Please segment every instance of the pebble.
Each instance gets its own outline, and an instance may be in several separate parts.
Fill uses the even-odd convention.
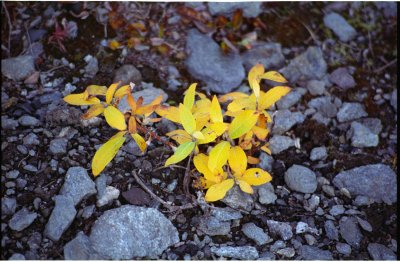
[[[351,127],[349,134],[351,137],[351,145],[355,147],[363,148],[368,147],[374,147],[378,145],[379,143],[379,137],[378,135],[373,133],[370,129],[363,125],[357,122],[352,122]]]
[[[23,116],[21,116],[18,120],[19,124],[23,126],[30,127],[38,126],[40,125],[40,121],[36,118],[31,116],[25,115]]]
[[[35,71],[34,58],[33,56],[28,55],[24,55],[22,56],[14,57],[6,59],[2,59],[1,62],[1,70],[3,75],[13,80],[18,81],[23,80],[30,76]]]
[[[311,95],[315,96],[320,95],[322,95],[325,91],[325,82],[320,80],[311,80],[307,82],[307,88]]]
[[[7,130],[14,130],[15,128],[19,126],[19,122],[16,120],[8,118],[8,116],[1,116],[1,125],[2,129]]]
[[[346,255],[344,256],[348,256],[350,255],[352,250],[350,245],[349,245],[345,243],[340,243],[340,242],[336,244],[336,250],[341,254]]]
[[[345,102],[339,110],[336,116],[339,122],[344,122],[353,120],[368,116],[368,114],[366,113],[363,105],[359,103],[355,102]]]
[[[292,229],[289,223],[276,221],[272,220],[267,220],[267,224],[270,232],[275,235],[277,235],[282,239],[286,241],[287,240],[291,239],[293,235],[292,230]]]
[[[348,217],[343,217],[339,222],[339,227],[340,233],[343,238],[347,243],[353,247],[358,248],[360,247],[361,241],[363,237],[359,228],[354,218]]]
[[[295,255],[295,251],[294,248],[288,247],[289,248],[284,248],[277,251],[276,253],[285,257],[291,258],[292,257]]]
[[[373,231],[373,229],[371,225],[368,221],[362,219],[357,216],[356,218],[358,222],[362,229],[366,231],[371,232]]]
[[[35,250],[39,249],[40,245],[42,241],[42,236],[40,232],[33,232],[30,236],[27,243],[31,250]]]
[[[261,4],[261,2],[251,2],[247,3],[241,2],[208,2],[208,7],[210,12],[212,16],[219,15],[231,15],[235,10],[240,9],[243,11],[243,15],[244,17],[253,18],[257,17],[262,11],[263,10]]]
[[[7,260],[26,260],[25,256],[19,253],[15,253]]]
[[[17,231],[21,231],[30,226],[34,221],[37,217],[37,213],[31,212],[26,208],[24,206],[22,209],[15,213],[11,219],[8,224],[11,229]]]
[[[360,195],[358,196],[356,196],[355,200],[353,202],[354,205],[357,206],[364,206],[372,204],[373,202],[369,197]]]
[[[272,154],[275,155],[280,153],[291,147],[294,147],[295,145],[294,140],[288,136],[274,135],[269,141],[269,149],[270,149]]]
[[[105,192],[100,199],[99,197],[96,203],[97,206],[100,207],[104,206],[112,202],[114,200],[119,198],[120,192],[117,188],[111,186],[107,186]]]
[[[97,58],[90,55],[86,55],[88,56],[85,56],[84,60],[87,64],[84,69],[85,72],[84,77],[88,78],[92,78],[96,75],[99,70],[98,62]]]
[[[36,172],[38,171],[37,167],[34,166],[30,164],[27,164],[29,165],[25,165],[24,168],[23,166],[24,170],[32,172]]]
[[[247,223],[242,226],[242,232],[249,238],[255,241],[257,245],[261,246],[269,242],[270,240],[269,236],[265,233],[263,229],[257,226],[253,223]]]
[[[328,195],[328,196],[333,197],[335,196],[335,191],[333,186],[327,185],[323,185],[322,187],[322,191]]]
[[[395,112],[397,112],[397,89],[394,89],[391,95],[390,99],[390,103],[393,108],[394,108]]]
[[[281,135],[292,128],[294,125],[302,123],[305,119],[305,116],[300,112],[291,112],[291,111],[287,109],[283,109],[276,112],[273,122],[274,122],[274,125],[271,133]]]
[[[53,140],[50,143],[49,149],[50,151],[53,155],[66,154],[67,151],[68,139],[64,138],[57,138]]]
[[[234,209],[249,211],[253,210],[254,204],[254,200],[250,194],[244,193],[243,190],[242,192],[238,186],[234,186],[233,188],[228,191],[226,195],[222,200],[225,204]]]
[[[324,226],[327,237],[332,240],[339,240],[339,232],[334,223],[332,220],[326,220]]]
[[[259,202],[264,205],[274,204],[277,198],[277,196],[274,192],[274,189],[271,183],[267,183],[258,187]]]
[[[142,76],[139,70],[134,66],[130,64],[125,64],[116,70],[114,76],[113,83],[118,83],[116,82],[121,81],[121,86],[128,85],[132,82],[133,83],[137,85],[141,83],[142,81]]]
[[[345,212],[345,209],[343,205],[334,205],[330,210],[329,212],[332,216],[336,216],[341,215]]]
[[[213,216],[204,216],[206,217],[201,217],[199,227],[200,230],[204,233],[211,236],[217,236],[219,235],[224,236],[228,234],[231,230],[231,226],[230,222],[226,221],[219,220],[219,219]]]
[[[251,246],[230,247],[230,246],[221,247],[217,247],[213,246],[212,248],[211,246],[211,252],[216,255],[218,256],[225,257],[242,260],[254,260],[258,258],[259,256],[257,249],[255,247]]]
[[[276,240],[278,241],[275,241],[273,245],[270,246],[270,250],[271,252],[275,252],[280,249],[285,248],[286,246],[285,242],[281,240]]]
[[[284,178],[285,182],[291,190],[292,190],[303,193],[314,193],[317,187],[317,181],[315,173],[313,171],[306,167],[298,165],[292,165],[285,173]]]
[[[309,234],[305,234],[304,237],[306,241],[307,244],[312,246],[313,245],[317,242],[316,238],[313,236]]]
[[[85,219],[87,219],[91,217],[95,210],[95,205],[92,205],[84,207],[82,214],[82,217]]]
[[[320,97],[314,98],[308,102],[308,107],[316,109],[317,113],[321,114],[321,116],[328,118],[330,118],[335,117],[337,113],[337,108],[333,101],[332,103],[332,98],[327,96],[322,96],[324,97]]]
[[[65,181],[60,191],[60,194],[66,196],[70,197],[72,199],[75,206],[83,199],[95,194],[96,194],[95,184],[89,176],[86,169],[79,167],[70,167],[67,172],[65,177]]]
[[[334,12],[333,12],[324,16],[323,20],[325,25],[325,26],[332,30],[335,34],[342,42],[346,42],[350,41],[354,39],[357,33],[355,29],[340,15]]]
[[[245,51],[241,57],[244,67],[248,72],[252,67],[258,63],[262,64],[267,70],[279,69],[284,65],[285,59],[282,53],[281,46],[279,43],[268,42],[269,43],[260,42],[255,45],[249,50]]]
[[[306,245],[304,245],[300,247],[298,251],[300,255],[303,260],[333,260],[333,258],[331,252],[327,250],[323,250],[318,248],[318,247]]]
[[[377,243],[369,243],[367,248],[368,252],[374,261],[375,260],[390,260],[394,261],[397,260],[397,257],[394,252],[385,246],[381,244]]]
[[[321,146],[323,147],[317,147],[312,149],[310,153],[310,160],[314,161],[318,160],[322,160],[326,158],[327,156],[327,150],[325,146]]]
[[[329,79],[329,80],[334,83],[343,90],[346,90],[352,88],[356,86],[356,83],[354,79],[349,73],[347,69],[348,68],[340,67],[342,68],[338,68],[331,73]]]
[[[20,174],[18,170],[13,170],[6,173],[6,178],[11,179],[16,179],[19,175]]]
[[[276,103],[277,108],[281,110],[284,109],[288,109],[293,106],[297,104],[305,93],[307,92],[305,88],[303,88],[297,87],[299,88],[292,89],[292,91],[288,93],[288,94],[284,96],[279,100]]]

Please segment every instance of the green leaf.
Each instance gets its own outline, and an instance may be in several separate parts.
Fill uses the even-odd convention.
[[[191,110],[194,103],[195,97],[195,92],[197,84],[198,83],[194,83],[192,84],[191,84],[186,93],[184,97],[184,101],[183,104],[190,110]]]
[[[195,147],[196,143],[194,142],[185,142],[179,146],[171,157],[166,160],[165,166],[169,166],[169,165],[177,163],[181,161],[187,157],[193,150]]]
[[[186,132],[187,132],[191,135],[192,135],[196,128],[196,122],[191,112],[187,107],[182,104],[180,104],[179,109],[180,120],[182,125]]]
[[[217,169],[222,167],[227,161],[229,155],[230,143],[226,141],[222,141],[211,150],[209,154],[208,168],[209,168],[211,172],[213,172]]]
[[[256,124],[258,117],[259,113],[253,110],[244,110],[237,115],[232,122],[229,128],[229,135],[231,139],[235,139],[241,136],[251,130],[254,125]]]

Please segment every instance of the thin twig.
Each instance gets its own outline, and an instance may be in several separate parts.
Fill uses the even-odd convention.
[[[10,57],[11,55],[10,44],[12,28],[12,25],[9,13],[6,6],[4,1],[2,1],[3,9],[4,7],[7,18],[9,27],[8,40],[8,51]]]
[[[397,58],[395,59],[383,66],[375,70],[374,69],[374,73],[379,73],[387,68],[391,66],[397,62]]]
[[[181,166],[177,165],[170,165],[168,166],[162,166],[155,169],[153,169],[153,172],[161,170],[167,168],[176,168],[185,169],[186,171],[186,167]]]
[[[193,154],[193,152],[192,152],[189,157],[185,173],[184,172],[183,186],[183,190],[185,194],[185,195],[190,197],[189,189],[190,177],[190,165]]]

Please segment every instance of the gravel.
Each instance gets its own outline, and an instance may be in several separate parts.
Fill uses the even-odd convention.
[[[241,209],[246,211],[250,211],[253,209],[254,205],[254,201],[251,195],[243,192],[238,186],[234,186],[233,188],[228,191],[226,195],[222,200],[225,204],[234,209]]]
[[[306,167],[298,165],[292,165],[285,173],[284,178],[285,182],[291,190],[292,190],[303,193],[314,193],[317,187],[317,181],[315,173],[313,171]]]
[[[212,15],[230,15],[237,9],[241,9],[243,12],[243,16],[245,17],[254,18],[258,16],[262,11],[261,4],[261,2],[209,2],[208,5],[209,10]]]
[[[270,183],[265,183],[267,184],[260,185],[257,190],[259,197],[259,202],[264,205],[274,204],[277,198],[277,196],[274,192],[274,189],[272,184]]]
[[[295,146],[294,140],[288,136],[274,135],[269,141],[269,148],[271,151],[271,153],[275,155],[280,153],[291,147]]]
[[[339,230],[342,237],[347,243],[353,247],[358,248],[359,248],[363,237],[355,219],[351,217],[342,217],[342,218],[339,222]]]
[[[98,62],[97,58],[90,55],[87,55],[84,59],[87,64],[84,69],[85,72],[84,77],[87,78],[94,78],[94,77],[97,73],[99,70]]]
[[[324,16],[323,20],[326,27],[327,27],[332,30],[335,34],[342,42],[346,42],[350,41],[355,38],[357,34],[356,30],[340,15],[334,12],[333,12]]]
[[[394,89],[391,95],[390,102],[391,106],[395,109],[395,112],[397,112],[397,89]]]
[[[187,39],[187,53],[189,54],[185,62],[187,68],[190,74],[195,78],[204,81],[209,89],[213,92],[218,93],[227,93],[238,87],[246,76],[240,57],[234,54],[228,55],[223,54],[218,44],[210,37],[201,33],[197,29],[193,29],[188,32]]]
[[[323,57],[322,50],[318,47],[310,46],[306,51],[295,58],[290,62],[288,66],[282,69],[281,72],[290,82],[294,83],[301,78],[301,79],[306,80],[319,80],[323,78],[326,74],[327,69],[327,65]]]
[[[355,168],[345,171],[343,171],[336,175],[332,182],[338,189],[346,188],[353,197],[359,195],[368,197],[378,203],[384,202],[389,205],[393,203],[397,202],[397,178],[395,173],[389,166],[381,164],[376,164],[372,165],[368,165]]]
[[[255,64],[260,63],[269,71],[270,70],[279,69],[284,65],[285,59],[282,53],[281,46],[279,43],[275,43],[271,42],[267,43],[263,42],[258,42],[249,50],[244,52],[241,57],[244,67],[248,72]]]
[[[325,227],[325,232],[328,238],[332,240],[339,240],[339,232],[334,223],[332,220],[326,220],[325,222],[324,229]]]
[[[344,122],[359,119],[359,118],[368,116],[368,114],[366,113],[363,105],[359,103],[355,102],[347,102],[343,103],[337,114],[337,118],[339,122]]]
[[[118,208],[105,211],[103,215],[99,217],[92,227],[90,236],[90,240],[95,251],[106,259],[112,259],[117,260],[139,258],[143,257],[155,259],[168,247],[179,242],[179,235],[177,230],[165,216],[157,210],[152,208],[147,208],[129,205],[125,205]]]
[[[358,222],[362,229],[368,232],[372,232],[373,230],[372,226],[371,225],[368,221],[362,219],[357,216],[356,218]]]
[[[278,236],[285,241],[291,239],[293,235],[292,230],[292,229],[289,223],[276,221],[272,220],[267,220],[267,224],[270,233],[276,236]]]
[[[122,66],[115,71],[114,76],[113,83],[118,83],[116,82],[121,81],[121,86],[125,85],[129,85],[130,83],[131,82],[137,85],[141,83],[142,79],[142,77],[140,72],[135,66],[128,64]]]
[[[23,80],[30,76],[35,71],[34,58],[33,56],[27,55],[23,55],[25,56],[20,56],[1,60],[1,70],[3,75],[13,80],[18,81]]]
[[[280,110],[276,112],[273,122],[274,122],[274,125],[271,133],[281,135],[292,128],[294,125],[302,123],[305,119],[305,116],[300,112],[292,112],[287,109],[283,109],[285,110]]]
[[[231,226],[230,222],[221,220],[213,216],[202,216],[200,220],[199,229],[204,233],[211,236],[224,236],[228,234],[231,230]]]
[[[318,248],[318,247],[306,245],[304,245],[300,247],[298,251],[300,255],[303,260],[333,260],[333,258],[331,252],[327,250],[323,250]]]
[[[109,204],[114,200],[119,198],[120,192],[117,188],[111,186],[107,186],[104,193],[101,197],[98,197],[98,199],[96,203],[97,207],[101,207]]]
[[[394,261],[397,260],[397,257],[392,250],[381,244],[377,243],[369,243],[367,248],[368,252],[374,261],[375,260],[390,260]]]
[[[19,253],[15,253],[7,260],[26,260],[25,256]]]
[[[255,243],[260,246],[265,244],[269,242],[270,240],[269,236],[265,233],[263,229],[257,226],[253,223],[247,223],[242,226],[242,231],[244,234],[244,235],[253,240],[254,240]]]
[[[321,95],[325,92],[325,82],[320,80],[311,80],[307,82],[307,89],[310,93],[310,94],[314,96]]]
[[[352,88],[356,86],[356,83],[353,77],[349,73],[347,69],[348,68],[340,67],[342,68],[338,68],[331,73],[329,77],[329,80],[335,84],[343,90],[346,90]]]
[[[218,256],[231,258],[241,260],[254,260],[258,258],[259,256],[258,252],[256,248],[252,246],[231,247],[228,246],[224,247],[213,247],[215,246],[211,247],[211,252],[216,255]]]
[[[23,126],[30,127],[35,127],[40,125],[40,121],[34,117],[26,115],[22,116],[18,119],[19,124]]]
[[[82,201],[81,200],[90,196],[96,194],[95,184],[92,179],[88,176],[87,170],[82,167],[70,167],[67,172],[63,186],[60,191],[60,194],[71,198],[75,206]]]
[[[344,256],[348,256],[350,255],[352,250],[350,245],[349,245],[345,243],[340,243],[340,242],[336,244],[336,250],[341,254],[346,255]]]
[[[56,242],[60,239],[62,235],[69,227],[72,223],[75,217],[77,212],[74,206],[74,200],[70,196],[58,195],[53,198],[55,202],[55,206],[45,227],[44,235]]]
[[[63,155],[67,153],[67,151],[68,139],[64,138],[55,138],[57,139],[53,139],[50,143],[49,149],[52,154],[55,155]]]
[[[17,120],[13,119],[11,119],[7,116],[1,116],[1,125],[2,129],[7,130],[13,130],[17,127],[19,126],[19,122]]]
[[[332,216],[336,216],[341,215],[345,212],[345,209],[343,205],[334,205],[329,211],[329,212]]]
[[[321,160],[325,159],[327,156],[327,150],[325,146],[321,146],[323,147],[317,147],[312,149],[310,153],[310,160],[314,161]]]
[[[276,104],[278,109],[288,109],[293,106],[299,103],[300,100],[307,91],[305,88],[303,88],[297,87],[299,88],[292,89],[292,91],[288,93],[288,94],[284,96],[279,100],[278,100]]]
[[[18,170],[12,170],[6,173],[6,178],[11,179],[16,179],[19,175],[20,174]]]
[[[379,136],[371,131],[370,129],[363,125],[357,122],[352,122],[351,127],[349,131],[349,136],[351,136],[351,145],[355,147],[361,148],[370,147],[374,147],[378,145],[379,143]]]
[[[211,211],[211,215],[220,221],[228,221],[232,220],[241,219],[242,218],[242,214],[240,212],[228,207],[226,208],[213,208]]]
[[[1,200],[1,214],[4,215],[13,215],[15,212],[17,206],[17,202],[15,198],[13,198],[3,197]]]
[[[324,117],[331,118],[336,116],[337,112],[337,108],[335,104],[334,103],[332,98],[327,96],[322,96],[324,97],[318,97],[313,99],[308,102],[308,107],[316,109],[318,113],[319,113]]]
[[[272,172],[272,166],[274,162],[274,161],[273,157],[268,154],[264,152],[261,152],[259,157],[260,161],[260,164],[259,162],[258,167],[268,172]]]
[[[365,118],[355,121],[363,125],[368,128],[371,132],[377,135],[379,135],[382,130],[382,123],[380,119],[376,118]]]
[[[37,217],[37,213],[33,212],[30,212],[27,208],[23,207],[22,209],[15,213],[11,219],[8,224],[11,229],[17,231],[21,231],[30,226],[34,221]]]
[[[75,238],[68,242],[64,247],[64,259],[67,260],[100,260],[105,259],[98,254],[93,248],[91,243],[89,239],[84,233],[80,231]]]

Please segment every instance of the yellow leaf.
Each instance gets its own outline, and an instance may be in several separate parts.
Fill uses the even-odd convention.
[[[121,98],[125,95],[126,95],[131,92],[131,88],[130,85],[125,85],[119,88],[118,89],[114,94],[114,98]]]
[[[196,144],[195,142],[185,142],[179,146],[171,157],[166,160],[165,166],[169,166],[169,165],[177,163],[181,161],[187,157],[193,150],[195,148]]]
[[[254,101],[249,97],[243,97],[245,98],[240,98],[231,102],[227,107],[228,111],[235,112],[239,111],[245,108],[247,109],[250,108],[253,104],[255,108],[255,101]]]
[[[244,98],[248,97],[248,95],[244,93],[240,92],[233,92],[231,93],[230,93],[220,96],[218,100],[220,101],[218,102],[224,103],[228,101],[234,100],[242,98]]]
[[[196,123],[194,118],[191,112],[187,107],[180,103],[179,108],[180,121],[184,129],[190,134],[191,134],[195,131],[196,127]]]
[[[239,139],[239,146],[244,150],[250,150],[252,147],[252,143],[253,131],[249,130],[245,135],[240,138]]]
[[[125,130],[128,128],[127,127],[124,116],[118,109],[113,106],[109,106],[104,110],[104,114],[106,121],[110,126],[119,130]]]
[[[199,131],[194,131],[196,132],[193,132],[192,136],[197,139],[201,139],[200,140],[205,138],[203,134]]]
[[[155,111],[155,110],[158,106],[159,105],[154,105],[148,104],[150,105],[145,105],[137,108],[134,113],[137,115],[149,115]]]
[[[204,139],[200,139],[197,141],[199,145],[200,144],[206,144],[215,141],[215,140],[217,137],[216,133],[211,128],[207,127],[201,131],[204,137]]]
[[[241,190],[246,193],[251,194],[255,193],[254,192],[252,188],[246,181],[242,180],[237,180],[238,183]]]
[[[248,81],[250,86],[253,91],[256,98],[258,99],[260,91],[260,84],[259,86],[260,81],[260,77],[264,72],[264,67],[263,65],[258,63],[254,66],[253,66],[249,72],[248,77]]]
[[[267,172],[262,169],[258,168],[251,168],[247,170],[246,170],[243,176],[242,175],[242,180],[243,180],[249,184],[252,185],[256,186],[264,184],[271,181],[272,179],[271,175]]]
[[[107,165],[115,156],[124,142],[125,142],[126,138],[122,136],[118,136],[111,139],[100,147],[95,154],[92,161],[92,170],[93,174],[95,177],[100,174]]]
[[[266,146],[268,145],[265,145],[260,148],[260,149],[269,154],[270,155],[272,155],[272,153],[268,147]]]
[[[230,148],[228,161],[229,165],[234,172],[239,174],[243,174],[245,171],[247,167],[247,157],[243,149],[238,146],[237,146]]]
[[[285,86],[275,86],[269,90],[260,97],[259,102],[258,108],[260,111],[266,109],[267,109],[277,102],[282,97],[289,93],[291,89],[289,87]]]
[[[162,100],[163,100],[163,96],[161,95],[157,96],[151,103],[150,101],[150,105],[157,105],[161,104]]]
[[[275,71],[270,71],[261,75],[260,78],[270,80],[276,82],[283,83],[287,83],[287,80],[279,73]]]
[[[256,164],[260,163],[260,159],[250,156],[247,156],[247,162],[250,164]]]
[[[92,105],[85,114],[82,115],[81,118],[86,120],[89,119],[90,119],[103,113],[104,111],[104,106],[101,104],[94,104],[96,105]]]
[[[217,169],[222,167],[227,161],[229,155],[230,143],[226,141],[223,141],[218,144],[210,151],[209,156],[208,168],[209,168],[211,172],[213,172]]]
[[[131,134],[132,138],[134,139],[136,143],[139,147],[142,152],[146,152],[145,151],[147,147],[146,140],[145,142],[144,138],[137,133],[133,134]]]
[[[259,140],[265,140],[268,134],[269,134],[269,130],[264,128],[262,128],[258,126],[254,126],[252,129],[252,130]]]
[[[168,136],[172,139],[179,143],[180,144],[182,144],[186,142],[192,141],[190,134],[188,134],[185,130],[177,129],[179,130],[174,130],[166,134]]]
[[[128,132],[126,131],[121,131],[117,132],[114,136],[112,136],[109,140],[116,138],[122,137]]]
[[[121,44],[116,40],[112,40],[108,42],[108,47],[113,50],[115,50],[121,46]]]
[[[113,96],[115,92],[115,91],[121,82],[120,80],[119,82],[112,84],[111,84],[106,93],[106,103],[109,104],[111,103]]]
[[[214,123],[209,125],[209,128],[213,130],[216,134],[218,136],[222,135],[228,128],[229,125],[226,123],[222,123],[223,122],[219,123]]]
[[[211,103],[210,114],[210,118],[213,123],[221,123],[223,122],[223,118],[221,109],[220,105],[216,96],[214,94],[214,96]]]
[[[67,103],[73,105],[81,106],[82,105],[90,105],[99,104],[101,103],[99,99],[95,97],[91,97],[87,99],[85,97],[85,93],[81,93],[79,94],[71,94],[64,97],[63,100]]]
[[[208,97],[206,95],[200,92],[196,92],[196,93],[199,97],[201,99],[205,99]]]
[[[196,125],[196,126],[195,130],[199,131],[200,130],[208,123],[209,118],[209,114],[199,114],[195,115],[197,116],[193,115],[195,119]]]
[[[169,106],[159,106],[155,111],[157,114],[167,119],[176,123],[180,123],[180,115],[179,110],[177,107]]]
[[[241,136],[252,129],[252,127],[256,124],[258,117],[258,112],[257,112],[253,110],[244,110],[235,117],[231,124],[229,128],[229,135],[231,139],[235,139]]]
[[[184,100],[183,104],[187,107],[187,109],[191,110],[194,103],[195,96],[195,92],[197,84],[198,83],[194,83],[190,85],[190,86],[186,92],[185,97],[184,95]]]
[[[131,93],[128,93],[127,96],[127,100],[128,104],[130,107],[132,112],[134,112],[135,111],[137,106],[135,101],[134,98]]]
[[[91,95],[95,96],[98,95],[103,95],[103,96],[105,95],[107,91],[107,87],[106,86],[90,85],[86,88],[86,90],[90,96]]]
[[[193,157],[193,162],[197,170],[202,174],[203,174],[206,179],[210,181],[216,182],[215,175],[209,170],[208,165],[207,167],[209,157],[202,153],[201,153]]]
[[[234,184],[234,180],[232,179],[228,179],[224,181],[223,181],[220,183],[212,185],[207,191],[206,195],[205,196],[205,200],[208,202],[212,202],[217,201],[224,198],[227,192],[232,188]]]

